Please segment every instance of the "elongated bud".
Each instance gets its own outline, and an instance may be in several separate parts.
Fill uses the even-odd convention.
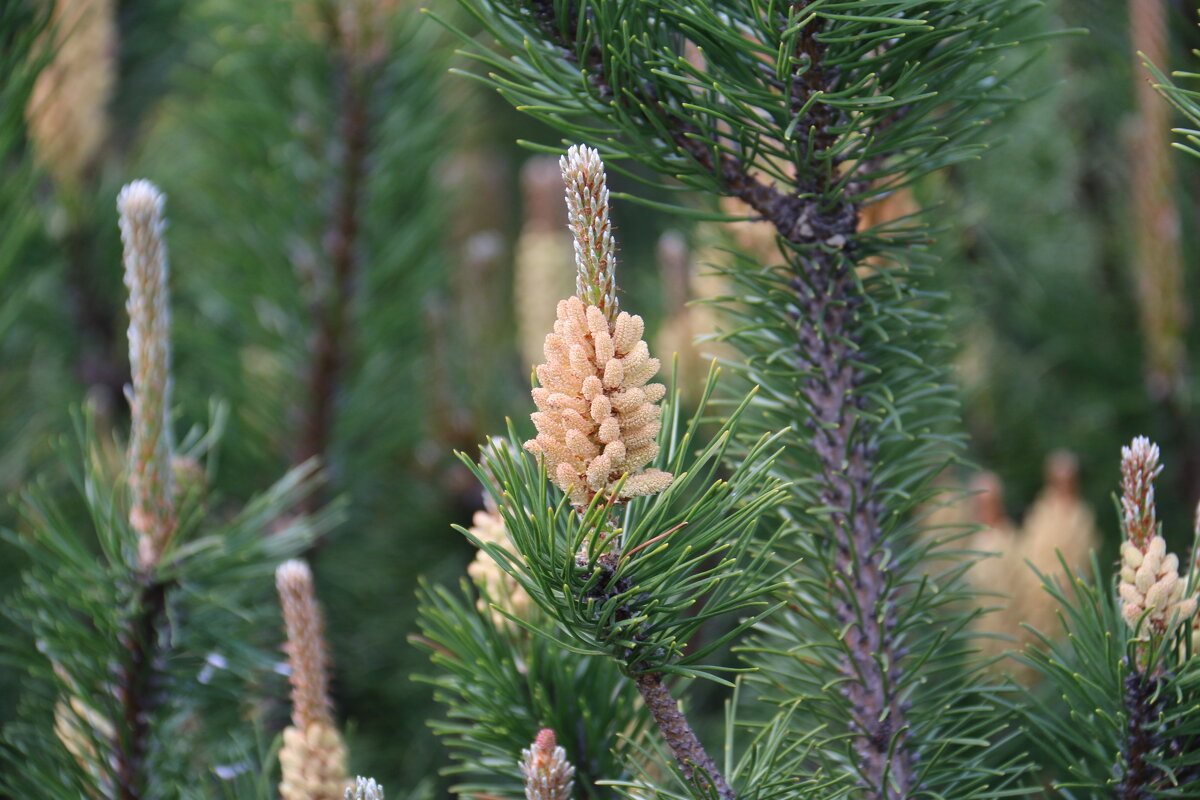
[[[1157,532],[1156,509],[1153,483],[1162,469],[1159,463],[1159,448],[1146,437],[1140,435],[1121,451],[1122,526],[1127,539],[1143,553]]]
[[[526,800],[569,800],[572,791],[575,769],[567,759],[565,750],[557,744],[554,731],[547,728],[540,731],[531,747],[522,751],[521,770],[525,780],[525,790]]]
[[[563,179],[566,186],[566,200],[568,212],[568,226],[574,238],[575,257],[577,269],[577,294],[585,303],[598,307],[610,322],[615,321],[618,311],[615,276],[615,245],[609,218],[608,192],[604,167],[597,151],[584,145],[574,145],[560,161]]]
[[[345,793],[345,800],[384,800],[384,791],[382,786],[377,783],[374,779],[366,778],[360,776],[355,779],[355,784],[352,788],[348,788]]]
[[[286,626],[293,708],[292,725],[284,730],[282,747],[279,756],[281,768],[280,794],[283,800],[342,800],[347,787],[346,748],[334,723],[328,691],[328,658],[323,635],[323,620],[315,595],[311,570],[303,560],[286,561],[276,570],[276,582]]]
[[[128,291],[127,309],[130,319],[128,334],[132,381],[131,406],[130,480],[132,495],[130,522],[139,535],[139,562],[145,570],[158,563],[176,528],[169,415],[170,407],[170,358],[167,256],[163,238],[163,195],[151,182],[140,180],[124,186],[117,199],[124,252],[124,278]]]
[[[332,706],[328,696],[328,658],[323,634],[324,626],[322,615],[316,599],[311,569],[303,560],[293,559],[281,564],[276,570],[276,584],[281,603],[287,634],[286,650],[289,657],[293,710],[292,721],[295,726],[302,729],[317,721],[333,723]]]

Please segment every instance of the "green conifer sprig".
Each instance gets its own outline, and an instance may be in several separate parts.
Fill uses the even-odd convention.
[[[1200,787],[1200,754],[1196,711],[1200,706],[1200,662],[1192,656],[1191,625],[1177,627],[1171,640],[1156,643],[1147,651],[1121,616],[1113,586],[1073,575],[1068,583],[1043,575],[1043,587],[1062,607],[1061,622],[1066,638],[1049,631],[1038,632],[1039,642],[1021,657],[1044,675],[1065,708],[1029,703],[1022,708],[1029,728],[1046,746],[1044,752],[1056,786],[1066,798],[1132,797],[1188,797]],[[1100,574],[1094,562],[1092,575]]]
[[[806,732],[817,726],[829,737],[820,751],[827,771],[855,782],[870,781],[868,761],[845,751],[844,722],[861,713],[863,698],[828,690],[829,676],[858,661],[865,670],[891,636],[897,638],[896,661],[884,671],[889,709],[873,712],[891,719],[902,713],[906,725],[881,731],[904,739],[914,752],[931,753],[914,777],[927,786],[946,781],[955,797],[989,796],[1018,788],[1019,765],[999,780],[994,765],[984,763],[984,742],[993,747],[1014,735],[995,712],[993,692],[972,687],[971,648],[966,631],[975,602],[961,579],[968,561],[931,553],[946,537],[919,535],[920,506],[937,500],[933,479],[957,454],[961,438],[951,432],[957,405],[936,359],[941,321],[922,307],[926,302],[909,282],[922,266],[911,250],[891,256],[906,258],[908,279],[897,274],[871,275],[861,281],[866,299],[856,312],[866,332],[851,357],[856,364],[869,364],[879,377],[855,390],[862,411],[851,433],[870,454],[863,479],[884,489],[877,503],[880,540],[861,550],[856,538],[843,543],[837,516],[843,506],[831,500],[821,455],[805,446],[806,432],[790,429],[792,443],[776,466],[776,474],[816,476],[796,483],[786,509],[792,532],[780,538],[779,553],[798,562],[792,610],[760,626],[761,637],[745,646],[746,659],[761,671],[763,699],[783,705],[800,701],[797,729]],[[794,296],[794,280],[781,268],[759,268],[742,260],[724,272],[736,288],[739,324],[730,337],[748,357],[745,372],[771,403],[762,405],[754,432],[785,426],[795,412],[793,400],[820,369],[788,372],[778,329],[795,324],[780,315]],[[847,552],[875,566],[878,594],[870,607],[859,605],[861,572],[846,567]],[[870,647],[845,634],[847,623],[872,632],[872,616],[891,631],[875,629]],[[936,559],[947,565],[934,572],[927,566]],[[916,308],[888,302],[907,297]],[[911,668],[902,667],[909,654],[915,655]],[[838,430],[826,420],[825,430]]]
[[[71,518],[37,486],[25,493],[21,532],[4,532],[4,540],[29,560],[22,587],[6,610],[20,635],[3,641],[4,657],[26,671],[20,720],[5,729],[2,757],[7,765],[0,783],[16,796],[42,790],[55,796],[203,796],[220,782],[213,768],[237,761],[249,741],[238,733],[250,699],[246,690],[267,680],[277,659],[260,634],[271,629],[270,572],[280,560],[304,548],[334,521],[329,515],[294,519],[271,537],[263,537],[264,525],[295,505],[317,485],[313,465],[296,469],[227,522],[208,521],[204,506],[221,498],[192,496],[181,504],[178,541],[149,580],[136,569],[138,536],[128,523],[128,498],[122,475],[112,463],[112,449],[84,422],[78,447],[64,451],[88,518]],[[135,785],[124,785],[116,772],[117,752],[131,743],[128,713],[114,688],[115,670],[127,667],[133,651],[152,659],[145,695],[152,703],[139,711],[146,744]],[[163,602],[163,611],[136,652],[129,649],[132,622],[145,618],[146,602]],[[74,754],[63,739],[73,739],[82,756]],[[60,731],[65,723],[76,732],[66,737]]]
[[[996,52],[1015,44],[1004,36],[1008,27],[1035,9],[1037,4],[999,0],[977,3],[870,2],[765,3],[739,2],[700,5],[667,0],[641,4],[636,11],[619,2],[594,2],[474,0],[462,3],[500,47],[469,39],[468,53],[489,69],[488,80],[515,106],[577,140],[596,141],[612,169],[628,158],[703,192],[740,197],[791,240],[812,242],[820,237],[804,233],[803,205],[816,201],[826,213],[831,201],[859,202],[979,152],[980,144],[964,140],[997,105],[1015,101],[1003,90],[1009,75],[1023,66],[1023,58],[1004,69]],[[507,58],[503,47],[522,55]]]
[[[1193,156],[1200,157],[1200,90],[1188,88],[1200,82],[1200,73],[1184,71],[1173,71],[1169,79],[1155,64],[1147,62],[1146,65],[1156,81],[1155,87],[1196,127],[1172,129],[1182,140],[1174,143],[1175,147]],[[1200,50],[1192,52],[1195,56],[1200,57]],[[1176,80],[1187,81],[1181,86]]]
[[[413,640],[428,652],[441,674],[420,679],[435,686],[435,698],[449,708],[449,720],[431,722],[433,730],[449,744],[458,764],[448,772],[462,777],[451,789],[462,796],[480,792],[497,796],[518,796],[522,785],[517,756],[540,728],[553,728],[576,770],[576,784],[584,798],[603,798],[611,795],[595,782],[616,779],[626,773],[630,749],[643,739],[648,718],[630,682],[622,680],[617,663],[563,650],[548,637],[531,635],[519,626],[504,623],[488,609],[478,609],[475,598],[490,599],[464,583],[459,594],[442,587],[422,587],[420,616],[422,636]],[[537,624],[550,624],[538,617]]]
[[[237,515],[217,510],[221,495],[207,491],[214,469],[201,467],[199,459],[210,456],[226,416],[218,407],[208,432],[193,431],[177,449],[171,434],[169,312],[162,194],[148,181],[133,181],[119,195],[130,313],[129,343],[136,375],[129,396],[134,409],[129,447],[121,448],[93,429],[91,416],[84,417],[78,449],[63,455],[75,482],[81,514],[72,514],[49,491],[34,489],[25,496],[22,533],[4,535],[28,560],[22,592],[6,609],[23,635],[4,642],[7,657],[26,668],[30,688],[22,722],[4,730],[5,759],[15,759],[0,779],[18,795],[37,793],[121,798],[201,796],[215,792],[227,754],[245,751],[249,741],[238,724],[255,695],[248,687],[265,682],[274,661],[260,646],[270,574],[279,559],[306,545],[332,522],[328,513],[307,517],[295,512],[317,485],[317,466],[311,461],[296,468]],[[268,523],[279,530],[267,538]]]
[[[705,414],[702,407],[686,424],[681,420],[677,394],[666,403],[662,448],[654,465],[676,475],[672,485],[656,497],[634,499],[619,510],[598,497],[583,514],[576,512],[568,497],[554,489],[536,458],[513,446],[515,431],[510,432],[510,441],[494,440],[479,465],[468,464],[492,494],[516,552],[476,540],[466,529],[458,528],[510,573],[557,626],[540,627],[525,620],[513,620],[575,652],[614,659],[627,674],[667,673],[715,678],[719,667],[705,663],[711,654],[779,605],[769,599],[786,584],[785,568],[775,564],[774,537],[760,534],[758,520],[784,499],[784,483],[770,478],[777,438],[762,435],[726,477],[719,473],[751,397],[732,412],[704,447],[696,441]],[[698,629],[708,620],[740,611],[752,616],[713,642],[685,652]],[[715,368],[710,375],[703,398],[706,404],[718,380]]]
[[[739,678],[726,710],[722,735],[724,743],[722,766],[734,786],[738,787],[738,797],[754,800],[768,800],[772,798],[847,797],[852,790],[840,778],[821,769],[819,747],[822,731],[814,728],[807,737],[796,737],[791,729],[791,714],[783,713],[762,721],[738,720],[735,710],[742,707],[743,678]],[[651,766],[662,762],[668,758],[664,745],[656,736],[630,744],[636,757],[628,760],[636,777],[631,780],[606,779],[603,784],[614,786],[629,798],[650,797],[677,800],[692,800],[710,795],[702,794],[679,773],[673,772],[665,785],[660,773]],[[794,704],[789,711],[797,710]]]

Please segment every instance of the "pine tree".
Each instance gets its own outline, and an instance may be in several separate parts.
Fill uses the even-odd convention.
[[[749,675],[738,681],[722,758],[713,758],[678,714],[662,676],[711,676],[684,653],[695,623],[660,619],[700,600],[668,588],[689,585],[679,562],[652,563],[649,553],[702,554],[711,541],[697,524],[703,506],[670,513],[679,480],[658,497],[633,499],[615,523],[605,507],[623,499],[593,480],[595,450],[580,439],[561,453],[542,439],[552,410],[570,432],[571,387],[539,372],[541,385],[567,399],[537,396],[538,453],[552,481],[570,494],[556,506],[528,456],[486,457],[478,474],[500,486],[496,496],[515,554],[486,547],[557,624],[525,624],[579,651],[613,657],[637,685],[661,735],[678,767],[674,779],[642,772],[616,782],[634,796],[990,797],[1016,790],[1025,768],[999,747],[1010,736],[993,692],[973,679],[964,628],[971,614],[958,563],[932,575],[921,566],[932,543],[915,537],[914,508],[931,496],[930,481],[957,450],[953,399],[937,359],[939,319],[917,281],[928,265],[926,230],[910,217],[860,231],[863,209],[932,171],[980,153],[979,127],[1014,103],[1008,83],[1025,62],[1008,31],[1033,7],[1021,3],[689,4],[465,2],[492,40],[470,42],[494,86],[514,105],[575,139],[596,143],[614,170],[630,161],[670,180],[655,184],[740,200],[746,217],[772,229],[779,252],[769,264],[745,256],[723,271],[734,286],[726,305],[737,321],[727,337],[746,358],[739,371],[757,393],[723,418],[734,447],[720,449],[735,477],[751,471],[750,486],[731,478],[736,503],[770,520],[763,533],[730,531],[730,554],[744,550],[752,568],[712,576],[718,598],[756,599],[769,588],[784,606],[766,621],[752,615],[716,641],[738,640]],[[662,469],[692,476],[685,453],[698,447],[702,464],[710,449],[668,436]],[[763,557],[777,563],[785,587],[764,586]],[[579,296],[602,309],[613,302],[606,282],[593,294]],[[765,441],[782,449],[759,470]],[[612,526],[614,568],[601,561]],[[467,744],[485,733],[455,730]],[[564,468],[572,453],[593,461]],[[678,213],[712,216],[692,205]]]
[[[870,0],[863,2],[459,0],[469,19],[442,13],[506,101],[565,137],[556,147],[566,207],[529,209],[529,264],[515,299],[524,325],[546,335],[523,413],[474,451],[473,428],[454,417],[462,395],[479,415],[508,380],[487,340],[507,306],[479,278],[503,261],[503,240],[490,233],[461,237],[461,304],[444,305],[447,241],[473,229],[446,201],[440,158],[471,114],[442,114],[456,100],[440,33],[406,4],[368,0],[148,2],[62,0],[0,7],[0,286],[0,488],[20,485],[36,465],[46,476],[23,494],[0,578],[20,569],[0,662],[20,668],[19,717],[0,735],[0,790],[18,797],[208,797],[381,800],[383,788],[349,769],[369,762],[415,800],[433,794],[433,741],[422,734],[427,688],[447,713],[428,722],[451,751],[454,794],[483,799],[989,798],[1038,795],[1037,781],[1065,798],[1191,797],[1200,785],[1196,721],[1197,544],[1185,561],[1173,510],[1156,500],[1159,448],[1139,437],[1122,452],[1119,574],[1074,570],[1084,540],[1062,542],[1067,517],[1091,535],[1073,486],[1046,499],[1007,558],[979,562],[1006,518],[994,491],[991,532],[933,526],[944,474],[963,454],[945,327],[957,264],[937,267],[926,200],[958,195],[1006,114],[1063,63],[1029,69],[1031,50],[1056,24],[1026,0]],[[702,237],[728,244],[715,260],[721,358],[701,381],[694,363],[670,365],[611,211],[633,206],[708,223]],[[1143,338],[1124,336],[1119,358],[1095,370],[1144,375],[1172,415],[1190,392],[1178,305],[1155,317],[1162,292],[1143,296]],[[1013,459],[1065,414],[1144,420],[1140,384],[1029,423],[1002,408],[986,452]],[[1022,590],[1008,607],[1026,624],[1018,669],[978,637],[987,596],[1016,575],[1036,574],[1047,594]],[[450,438],[485,498],[457,545],[430,523],[468,494],[436,451]],[[1142,110],[1173,106],[1189,118],[1176,146],[1200,155],[1200,93],[1150,67],[1160,97],[1141,91]],[[421,570],[416,644],[433,664],[421,687],[400,679],[414,655],[398,648],[413,619],[401,598]],[[980,324],[1004,348],[1041,330],[1006,298]],[[1061,139],[1040,144],[1028,112],[1016,144],[1067,174],[1082,167]],[[1030,389],[1024,360],[985,368],[998,405]],[[1133,150],[1149,178],[1165,174],[1163,115]],[[1041,281],[1080,240],[1084,227],[1038,251],[1025,282]],[[1170,196],[1148,179],[1134,204],[1147,231]],[[1056,218],[995,224],[1004,237],[1054,238]],[[987,181],[992,204],[1029,196],[1034,183]],[[135,180],[110,204],[130,162],[149,168],[170,191]],[[674,239],[672,313],[679,318],[687,269]],[[648,184],[638,197],[609,191],[607,170]],[[69,402],[87,397],[72,444],[61,442]],[[451,561],[476,551],[457,587],[438,584]],[[1043,681],[1027,691],[995,682],[1006,673]],[[1164,257],[1159,285],[1178,280]],[[942,227],[970,219],[946,208]],[[1094,308],[1075,335],[1105,317]]]

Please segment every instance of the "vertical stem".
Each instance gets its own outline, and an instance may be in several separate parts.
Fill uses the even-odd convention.
[[[332,277],[327,296],[320,301],[316,313],[318,317],[308,381],[308,406],[302,426],[294,463],[300,463],[314,456],[324,456],[328,447],[334,418],[334,406],[348,351],[350,305],[353,299],[360,227],[359,204],[363,180],[368,137],[368,113],[363,88],[363,74],[352,54],[341,52],[338,70],[339,124],[341,154],[335,203],[325,241],[325,248]],[[338,34],[338,47],[344,49],[346,45]],[[309,506],[315,502],[314,498],[304,501]]]
[[[662,675],[657,673],[637,675],[636,686],[676,759],[685,777],[700,789],[711,785],[723,800],[735,800],[736,795],[700,742],[663,681]],[[696,774],[697,766],[705,775]]]
[[[1115,794],[1118,800],[1150,800],[1154,795],[1153,788],[1161,784],[1164,777],[1159,769],[1148,763],[1148,758],[1155,750],[1158,744],[1153,728],[1159,717],[1158,701],[1154,697],[1158,682],[1133,669],[1126,678],[1124,699],[1127,713],[1126,735],[1121,747],[1125,770]]]
[[[139,599],[135,613],[128,622],[122,642],[127,657],[118,674],[117,691],[122,713],[124,732],[116,736],[115,759],[118,795],[121,800],[142,800],[146,791],[145,759],[149,735],[149,718],[157,704],[155,678],[162,655],[157,631],[165,613],[166,584],[144,577],[138,593]]]
[[[1185,384],[1186,356],[1182,335],[1186,326],[1186,310],[1183,303],[1183,278],[1180,248],[1180,219],[1173,199],[1174,178],[1171,166],[1170,107],[1154,88],[1148,75],[1140,70],[1135,83],[1137,118],[1136,134],[1131,147],[1132,197],[1136,244],[1135,270],[1146,352],[1146,379],[1153,397],[1162,399],[1183,391]],[[1132,49],[1143,52],[1151,62],[1165,65],[1169,58],[1166,12],[1164,0],[1129,0],[1130,34]]]
[[[839,257],[803,257],[797,257],[797,275],[792,282],[801,312],[792,316],[798,333],[796,351],[799,371],[808,376],[801,385],[810,414],[806,423],[820,466],[820,496],[834,530],[835,566],[845,581],[831,586],[838,625],[845,630],[846,653],[842,662],[842,690],[849,701],[853,746],[860,760],[859,768],[866,783],[866,798],[906,798],[913,787],[912,757],[904,744],[907,728],[903,706],[891,690],[901,673],[891,634],[896,622],[896,607],[887,570],[882,563],[879,491],[871,467],[878,453],[859,415],[865,402],[858,391],[865,377],[854,361],[858,356],[857,308],[862,302],[854,293],[850,261]]]

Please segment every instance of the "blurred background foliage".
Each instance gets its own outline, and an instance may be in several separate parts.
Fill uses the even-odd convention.
[[[344,523],[310,553],[328,615],[338,709],[346,721],[354,770],[377,777],[398,795],[439,793],[432,766],[446,763],[425,723],[437,714],[428,687],[411,679],[428,661],[405,641],[414,628],[416,578],[456,581],[474,552],[449,526],[468,523],[483,501],[453,450],[472,452],[510,416],[524,424],[537,339],[573,272],[556,168],[516,140],[556,144],[555,136],[448,68],[458,65],[453,39],[408,0],[349,0],[371,24],[347,27],[333,0],[56,0],[12,0],[0,14],[0,491],[8,496],[37,477],[51,488],[64,482],[56,448],[71,429],[71,409],[87,402],[113,437],[125,435],[127,363],[115,197],[120,185],[138,176],[153,179],[168,193],[179,430],[205,418],[211,398],[228,401],[233,409],[216,479],[222,495],[238,501],[271,484],[289,465],[316,454],[326,467],[323,501],[345,504]],[[1162,444],[1167,470],[1158,501],[1172,547],[1186,543],[1200,486],[1194,355],[1200,351],[1196,306],[1200,167],[1167,147],[1174,112],[1147,110],[1139,49],[1164,69],[1195,69],[1196,9],[1190,2],[1056,0],[1028,25],[1031,40],[1046,31],[1085,27],[1088,32],[1032,44],[1044,53],[1020,78],[1018,90],[1037,97],[1002,124],[1007,141],[988,157],[925,179],[907,200],[928,208],[943,260],[936,281],[951,319],[971,463],[946,476],[947,486],[966,486],[980,469],[998,475],[1002,506],[963,512],[964,521],[1020,520],[1043,486],[1043,463],[1057,449],[1077,455],[1079,497],[1095,511],[1105,566],[1116,557],[1117,522],[1111,508],[1120,445],[1142,432]],[[702,276],[726,247],[753,248],[755,233],[620,201],[614,204],[625,306],[644,316],[661,356],[680,349],[684,380],[702,378],[690,337],[712,331],[712,314],[686,302],[718,291]],[[12,717],[17,676],[0,666],[0,723]],[[0,552],[0,589],[10,592],[22,563],[7,547]],[[647,196],[633,176],[612,174],[613,190]],[[453,4],[438,0],[435,11],[456,20]],[[0,526],[19,524],[6,503]]]

